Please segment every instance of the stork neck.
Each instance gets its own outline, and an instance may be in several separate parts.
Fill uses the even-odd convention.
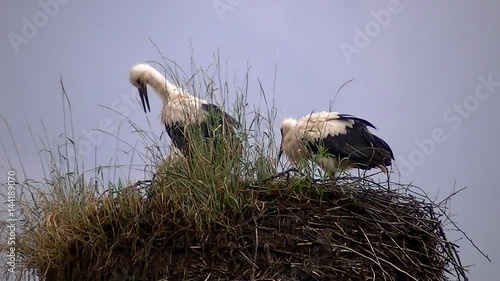
[[[166,80],[164,76],[158,72],[153,72],[155,73],[151,73],[150,85],[161,98],[164,104],[170,99],[174,98],[182,94],[182,91],[179,89],[174,85],[167,80]]]

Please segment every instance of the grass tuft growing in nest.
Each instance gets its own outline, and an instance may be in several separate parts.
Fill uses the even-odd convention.
[[[77,160],[72,167],[67,160],[76,153],[74,135],[64,136],[65,146],[74,150],[42,148],[49,154],[50,170],[46,181],[38,184],[28,180],[20,183],[20,230],[15,244],[19,257],[16,279],[21,280],[33,275],[42,280],[245,280],[431,280],[467,279],[454,245],[446,239],[443,229],[444,214],[441,204],[433,203],[416,188],[392,182],[379,183],[366,176],[339,178],[336,184],[325,181],[312,181],[309,176],[284,172],[276,176],[274,128],[276,109],[273,103],[268,103],[261,86],[250,94],[263,100],[265,111],[255,108],[248,113],[249,76],[247,71],[241,87],[230,89],[228,81],[222,78],[220,62],[217,58],[215,63],[205,70],[193,68],[193,75],[178,74],[177,68],[166,68],[172,80],[186,87],[190,93],[223,105],[242,125],[237,137],[217,147],[202,145],[193,147],[193,158],[165,157],[161,152],[165,144],[159,142],[157,137],[139,128],[132,120],[127,120],[143,141],[145,152],[139,154],[155,172],[150,178],[134,183],[114,182],[89,178]],[[6,251],[8,246],[2,238],[1,250]],[[6,270],[3,277],[14,278]]]

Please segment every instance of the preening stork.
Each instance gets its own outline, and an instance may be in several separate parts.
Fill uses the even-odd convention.
[[[309,114],[297,120],[291,118],[283,120],[280,128],[282,140],[278,157],[278,162],[283,152],[295,165],[302,159],[312,160],[316,159],[320,167],[333,178],[339,169],[358,168],[366,170],[377,167],[388,174],[387,166],[391,166],[391,161],[394,157],[391,149],[386,142],[369,131],[368,127],[376,129],[374,125],[363,119],[350,115],[324,111]],[[321,152],[323,157],[318,159],[314,156]]]
[[[172,140],[174,146],[180,150],[184,156],[191,157],[193,141],[199,141],[194,139],[193,132],[199,133],[202,141],[203,139],[207,144],[209,140],[216,140],[215,134],[220,133],[225,137],[235,137],[235,129],[239,126],[238,122],[220,107],[210,103],[205,100],[192,96],[186,91],[173,85],[158,71],[150,65],[142,63],[136,65],[131,68],[129,77],[130,83],[134,85],[138,90],[143,108],[145,113],[150,110],[150,106],[147,85],[151,86],[161,99],[163,103],[163,108],[161,114],[161,122],[165,124],[165,128],[168,135]],[[218,144],[225,140],[217,138]]]

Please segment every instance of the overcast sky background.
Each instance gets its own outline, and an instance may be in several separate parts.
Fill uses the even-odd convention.
[[[98,128],[103,119],[109,118],[115,126],[119,124],[119,116],[97,105],[110,106],[122,96],[135,94],[135,89],[129,84],[128,73],[131,66],[139,62],[161,59],[148,37],[155,41],[162,53],[189,71],[192,42],[197,65],[207,67],[218,49],[222,59],[229,59],[228,71],[242,78],[249,62],[251,90],[249,104],[259,103],[257,78],[261,80],[266,91],[272,93],[276,59],[279,55],[275,100],[279,118],[303,116],[313,110],[326,110],[336,91],[346,80],[354,79],[335,100],[334,110],[368,119],[380,129],[377,133],[392,146],[405,183],[411,181],[433,195],[442,198],[451,192],[456,180],[456,188],[470,187],[453,199],[451,209],[459,225],[494,262],[489,263],[465,240],[458,241],[463,264],[476,264],[471,270],[471,280],[497,281],[500,275],[499,204],[500,191],[496,174],[500,151],[498,147],[500,94],[500,17],[500,3],[496,1],[382,1],[248,1],[230,0],[208,1],[59,1],[55,12],[44,20],[42,6],[36,1],[3,0],[0,4],[0,73],[1,93],[0,114],[7,119],[16,139],[20,155],[29,177],[41,177],[40,161],[28,130],[30,125],[37,135],[44,134],[39,121],[44,120],[50,137],[55,138],[63,132],[60,80],[61,74],[73,108],[75,131],[80,138],[87,131]],[[106,164],[115,154],[116,139],[106,137],[97,146],[98,164]],[[142,126],[147,126],[146,118],[136,99],[129,107],[128,117]],[[161,101],[152,94],[152,113],[148,115],[154,130],[162,131],[158,116]],[[12,159],[14,152],[6,126],[0,124],[0,135]],[[391,20],[378,24],[373,13],[391,10]],[[434,136],[434,148],[428,153],[416,144]],[[121,135],[133,144],[137,137],[124,125]],[[32,23],[34,15],[38,30],[23,30],[23,18]],[[10,168],[2,151],[0,161],[2,172]],[[94,151],[84,159],[88,167],[94,167]],[[368,41],[360,39],[358,29],[368,31]],[[455,112],[464,101],[463,113]],[[129,159],[122,155],[120,161],[128,164]],[[19,162],[12,168],[19,169]]]

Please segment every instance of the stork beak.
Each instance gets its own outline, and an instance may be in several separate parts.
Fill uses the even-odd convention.
[[[277,165],[279,165],[279,162],[282,155],[283,154],[282,145],[280,145],[280,147],[277,160]]]
[[[146,108],[146,104],[147,106],[148,111],[150,111],[150,106],[147,91],[147,87],[145,86],[139,86],[138,89],[142,105],[145,113],[147,113]]]

